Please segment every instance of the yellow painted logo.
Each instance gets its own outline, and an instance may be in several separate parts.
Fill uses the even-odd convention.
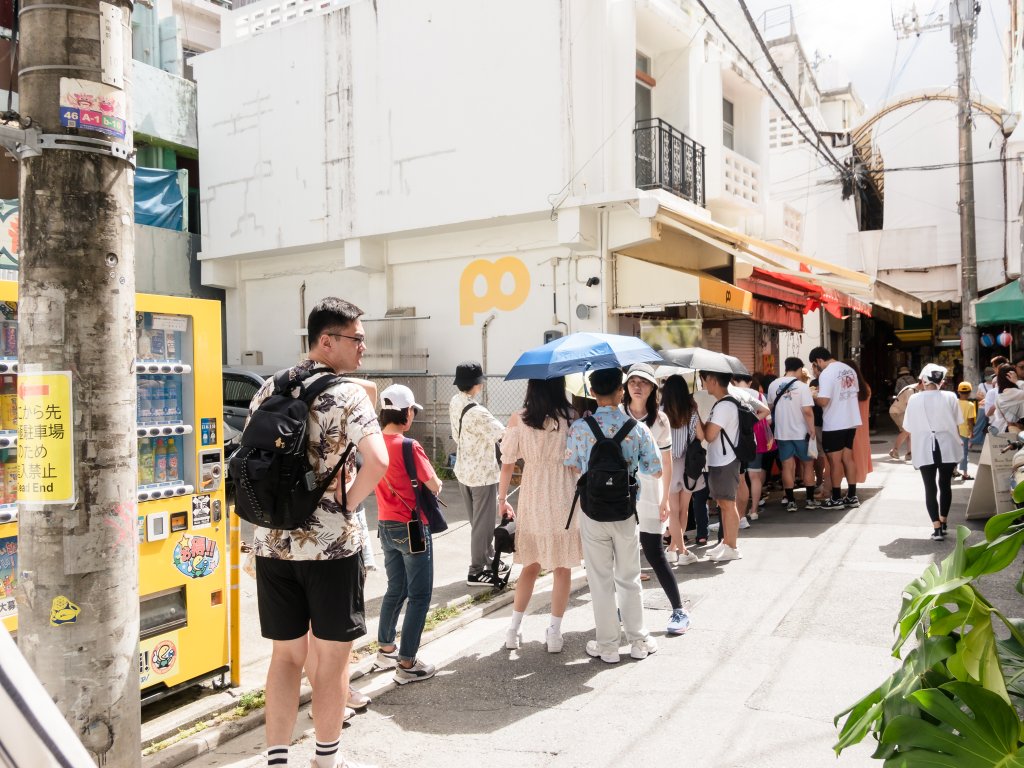
[[[76,622],[81,608],[64,596],[58,596],[52,599],[50,622],[51,626],[59,626],[65,624]]]
[[[502,257],[493,262],[482,259],[474,260],[463,271],[460,282],[460,325],[472,325],[476,315],[494,309],[504,311],[511,311],[522,305],[529,294],[530,286],[530,276],[528,268],[522,261],[514,257]],[[506,293],[501,286],[507,274],[512,280],[511,292]],[[477,293],[478,278],[482,278],[484,289],[482,294]]]

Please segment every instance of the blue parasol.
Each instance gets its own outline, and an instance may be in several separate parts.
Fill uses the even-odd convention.
[[[548,379],[583,371],[626,366],[640,362],[661,362],[662,358],[657,352],[639,338],[613,334],[578,332],[554,340],[544,345],[524,352],[506,375],[506,380],[525,379]]]

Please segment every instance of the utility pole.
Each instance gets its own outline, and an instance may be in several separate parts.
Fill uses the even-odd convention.
[[[132,142],[128,95],[131,59],[131,0],[23,0],[20,12],[20,114],[38,133],[39,151],[23,158],[20,169],[19,384],[19,648],[99,767],[140,766],[139,628],[137,500],[135,281]],[[60,417],[70,430],[46,430]]]
[[[976,0],[952,0],[950,18],[952,40],[956,46],[958,79],[958,110],[957,115],[959,142],[959,178],[960,196],[959,203],[961,258],[961,339],[963,351],[963,376],[966,381],[978,383],[980,371],[978,357],[978,331],[971,318],[971,305],[978,293],[973,160],[973,135],[970,92],[972,47],[977,28],[976,21]]]
[[[957,59],[957,100],[959,187],[958,207],[960,224],[961,268],[961,341],[963,359],[963,376],[966,381],[979,382],[980,370],[978,355],[978,331],[971,318],[971,304],[977,297],[977,261],[973,162],[973,133],[970,90],[972,49],[977,30],[977,14],[981,5],[975,0],[951,0],[948,21],[940,15],[933,19],[922,19],[914,7],[898,20],[894,19],[894,26],[900,39],[949,25],[951,41],[955,44]]]

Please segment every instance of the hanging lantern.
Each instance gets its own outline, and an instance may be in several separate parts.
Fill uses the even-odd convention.
[[[1013,337],[1012,334],[1006,331],[1002,331],[997,337],[998,344],[1002,347],[1006,348],[1010,348],[1013,341]]]
[[[986,333],[981,335],[980,340],[981,346],[987,348],[992,347],[995,342],[993,336],[990,334]]]

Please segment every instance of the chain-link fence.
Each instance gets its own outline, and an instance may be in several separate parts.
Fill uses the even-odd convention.
[[[369,374],[365,377],[375,382],[379,391],[394,383],[403,384],[411,389],[417,402],[423,406],[423,411],[417,414],[414,422],[407,435],[417,440],[439,469],[449,466],[449,455],[456,451],[449,413],[449,402],[458,391],[454,383],[454,374],[401,374],[390,376]],[[523,380],[506,381],[500,376],[487,376],[479,401],[502,423],[507,424],[511,414],[522,408],[527,382]]]

